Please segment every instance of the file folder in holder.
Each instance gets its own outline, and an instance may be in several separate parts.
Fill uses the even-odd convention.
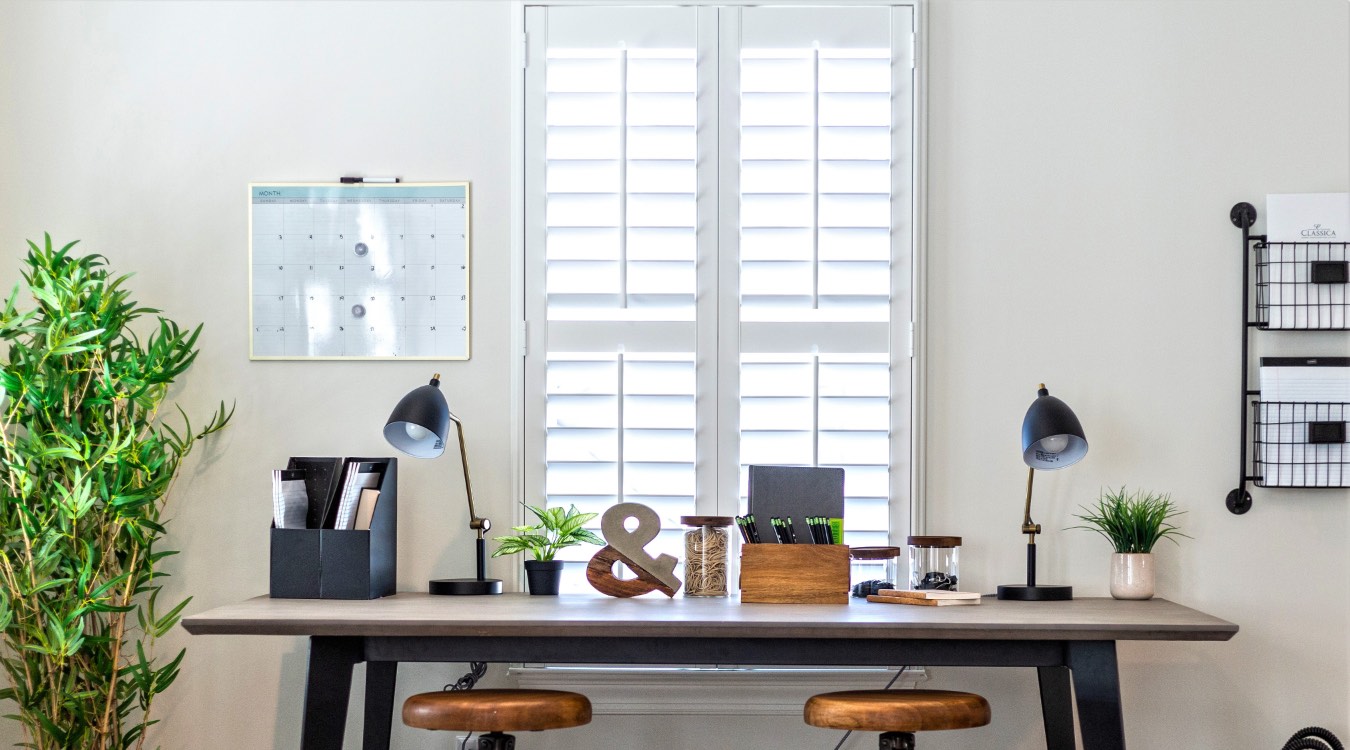
[[[344,463],[362,462],[382,465],[378,500],[375,504],[369,530],[321,528],[287,529],[270,528],[270,596],[275,598],[372,599],[394,594],[396,580],[397,498],[397,459],[391,457],[369,458],[325,458],[297,457],[290,460],[288,469],[307,469],[307,486],[312,510],[310,516],[330,524],[334,513],[328,509],[336,504]]]

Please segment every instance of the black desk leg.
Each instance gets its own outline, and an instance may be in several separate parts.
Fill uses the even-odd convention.
[[[311,636],[301,741],[301,750],[342,750],[353,666],[364,659],[363,640],[358,637],[333,637]]]
[[[1044,725],[1046,736],[1046,746],[1048,750],[1075,750],[1076,746],[1073,719],[1070,671],[1067,667],[1055,666],[1038,667],[1038,674]]]
[[[397,662],[371,661],[366,663],[365,708],[363,731],[363,750],[389,750],[390,746],[395,690]]]
[[[1067,645],[1067,662],[1071,670],[1084,746],[1084,750],[1126,750],[1116,653],[1114,641],[1070,641]]]

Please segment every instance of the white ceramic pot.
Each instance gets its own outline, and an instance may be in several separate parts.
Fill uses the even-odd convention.
[[[1153,598],[1155,587],[1155,571],[1152,553],[1113,553],[1111,563],[1110,593],[1114,598],[1128,600],[1146,600]]]

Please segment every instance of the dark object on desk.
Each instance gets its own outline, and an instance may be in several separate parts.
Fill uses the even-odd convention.
[[[1323,728],[1314,726],[1301,729],[1292,736],[1283,747],[1282,750],[1344,750],[1344,746],[1334,734]]]
[[[844,517],[844,469],[796,466],[768,466],[750,465],[747,492],[748,513],[763,518],[782,517],[788,519],[793,533],[799,540],[811,537],[804,520],[815,515],[832,519]],[[799,528],[791,519],[801,519]]]
[[[852,596],[856,598],[865,598],[869,596],[878,595],[881,590],[886,589],[894,589],[895,585],[894,582],[877,579],[860,582],[854,585],[851,590]]]
[[[437,458],[444,452],[450,421],[455,424],[470,518],[470,529],[476,531],[476,578],[431,580],[428,585],[430,594],[481,595],[502,593],[502,581],[485,578],[486,554],[485,532],[491,528],[490,520],[477,516],[474,507],[462,423],[449,409],[447,401],[439,388],[439,373],[435,373],[428,385],[418,387],[404,396],[391,413],[383,430],[384,438],[398,450],[418,458]]]
[[[882,732],[879,741],[879,750],[915,750],[915,732],[972,728],[988,725],[991,718],[989,703],[980,695],[962,692],[926,690],[872,690],[832,692],[813,696],[805,704],[804,719],[808,725],[825,728]]]
[[[958,578],[955,576],[950,576],[944,573],[934,571],[925,574],[919,582],[917,588],[922,589],[935,590],[954,591],[958,590]]]
[[[576,727],[591,723],[592,708],[585,695],[571,692],[546,690],[504,689],[421,693],[410,697],[403,703],[402,720],[407,726],[438,731],[487,732],[478,740],[478,750],[515,750],[515,738],[505,732],[538,731]]]
[[[1033,522],[1030,515],[1034,469],[1061,469],[1075,464],[1087,454],[1088,446],[1082,426],[1073,411],[1061,400],[1049,395],[1045,385],[1041,384],[1036,398],[1025,415],[1022,430],[1023,459],[1029,468],[1025,509],[1021,532],[1027,535],[1027,585],[1000,585],[997,590],[997,598],[1030,601],[1072,600],[1072,587],[1060,585],[1037,585],[1035,536],[1041,532],[1041,525]]]
[[[560,560],[528,560],[524,562],[528,590],[531,595],[559,595],[561,578],[564,562]]]
[[[396,577],[397,514],[397,458],[368,458],[298,457],[288,461],[288,468],[321,467],[318,478],[307,473],[306,482],[311,501],[326,507],[332,503],[328,495],[327,466],[335,467],[330,478],[340,474],[339,466],[355,463],[373,463],[382,466],[379,485],[380,502],[376,504],[369,531],[335,530],[331,528],[271,529],[269,593],[272,598],[345,599],[373,599],[394,594]]]
[[[288,460],[287,470],[304,470],[309,502],[305,528],[312,529],[324,528],[330,501],[337,493],[337,487],[344,461],[342,457],[293,457]],[[326,527],[333,528],[330,522]]]

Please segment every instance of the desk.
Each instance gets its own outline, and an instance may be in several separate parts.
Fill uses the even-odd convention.
[[[184,618],[183,625],[192,634],[301,635],[311,637],[301,744],[302,750],[341,750],[353,665],[367,661],[364,750],[388,750],[397,662],[520,662],[668,664],[1036,667],[1048,750],[1075,749],[1072,709],[1075,695],[1085,750],[1124,750],[1125,744],[1115,645],[1118,640],[1228,641],[1239,629],[1234,624],[1162,599],[1138,602],[1086,598],[1063,602],[1014,602],[986,597],[979,606],[920,607],[853,602],[848,605],[740,604],[737,599],[643,597],[624,600],[594,595],[536,597],[520,594],[466,598],[407,593],[370,601],[253,599]]]

